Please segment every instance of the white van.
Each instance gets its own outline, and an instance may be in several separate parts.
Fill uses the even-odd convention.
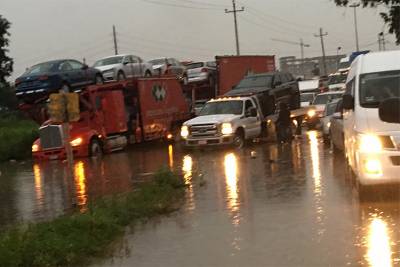
[[[400,183],[400,124],[396,123],[387,123],[381,120],[379,116],[379,107],[381,102],[386,99],[396,97],[400,97],[400,51],[388,51],[361,55],[352,63],[346,83],[346,91],[343,97],[343,115],[345,146],[345,150],[346,158],[358,182],[360,196],[366,193],[369,185]]]

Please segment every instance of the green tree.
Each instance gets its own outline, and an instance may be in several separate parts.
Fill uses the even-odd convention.
[[[383,6],[387,8],[387,12],[381,12],[380,14],[383,20],[388,27],[388,33],[395,34],[396,38],[396,43],[400,45],[400,0],[360,0],[363,7],[375,8],[379,6]],[[349,0],[334,0],[338,6],[347,6],[353,2]]]
[[[13,70],[13,60],[6,54],[10,51],[8,49],[9,43],[9,38],[10,34],[8,30],[9,30],[10,26],[11,25],[9,21],[0,15],[0,83],[4,84],[5,82],[6,84],[6,78],[10,76]]]
[[[9,21],[0,15],[0,111],[5,107],[11,109],[15,108],[17,102],[15,96],[14,91],[10,85],[7,81],[7,79],[11,74],[13,70],[13,60],[7,55],[9,51],[8,49],[9,45],[9,38],[10,36],[9,29],[11,25]]]

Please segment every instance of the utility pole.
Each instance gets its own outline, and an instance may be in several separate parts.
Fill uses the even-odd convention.
[[[115,55],[118,55],[118,50],[117,37],[115,25],[113,25],[113,37],[114,45]]]
[[[230,11],[230,10],[225,9],[225,13],[233,13],[234,19],[235,32],[236,44],[236,53],[239,57],[240,53],[239,38],[238,30],[237,13],[238,12],[242,12],[244,11],[244,7],[243,7],[240,9],[236,9],[236,4],[235,0],[232,0],[233,6],[233,10]]]
[[[329,34],[327,33],[328,32],[324,33],[323,34],[323,30],[321,27],[320,29],[320,33],[318,34],[314,34],[314,36],[320,38],[321,42],[322,52],[323,58],[324,74],[325,75],[327,75],[326,57],[325,51],[324,40],[323,38]]]
[[[301,61],[301,65],[300,65],[302,73],[305,77],[304,64],[304,48],[307,48],[311,46],[309,44],[304,43],[302,38],[300,38],[300,42],[296,42],[283,40],[277,39],[272,38],[271,40],[283,43],[291,44],[296,45],[300,45]]]
[[[379,33],[378,36],[378,41],[379,51],[382,51],[382,44],[381,33]]]
[[[381,50],[386,51],[386,43],[385,36],[384,32],[380,32],[378,36],[380,44],[380,52]]]
[[[354,18],[355,32],[356,46],[356,50],[358,53],[359,49],[359,40],[358,33],[357,16],[357,11],[356,13],[357,7],[361,6],[360,5],[360,3],[356,3],[358,4],[353,4],[348,7],[350,7],[354,9]]]

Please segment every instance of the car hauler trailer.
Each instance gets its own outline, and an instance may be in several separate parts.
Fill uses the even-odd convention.
[[[165,138],[171,138],[174,131],[178,131],[181,123],[191,117],[188,100],[184,96],[181,84],[176,78],[147,78],[90,87],[80,93],[80,120],[70,124],[70,141],[75,157],[97,156],[101,154],[123,149],[129,144],[137,143]],[[40,137],[32,146],[33,158],[40,160],[64,159],[66,155],[62,135],[61,125],[51,123],[51,121],[47,121],[39,130]]]

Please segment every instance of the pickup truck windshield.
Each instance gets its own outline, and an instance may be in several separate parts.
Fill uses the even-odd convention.
[[[210,102],[205,105],[201,111],[199,115],[201,116],[214,115],[228,114],[241,115],[243,112],[243,101],[239,100],[235,100],[233,101],[228,101]]]
[[[389,72],[384,72],[365,74],[360,76],[360,103],[362,107],[371,108],[378,108],[380,103],[380,102],[388,98],[396,97],[400,97],[400,71],[387,71]]]
[[[242,80],[241,81],[235,88],[236,89],[250,88],[257,87],[264,87],[271,88],[272,80],[272,76],[270,75],[266,75],[268,76],[248,76]]]

